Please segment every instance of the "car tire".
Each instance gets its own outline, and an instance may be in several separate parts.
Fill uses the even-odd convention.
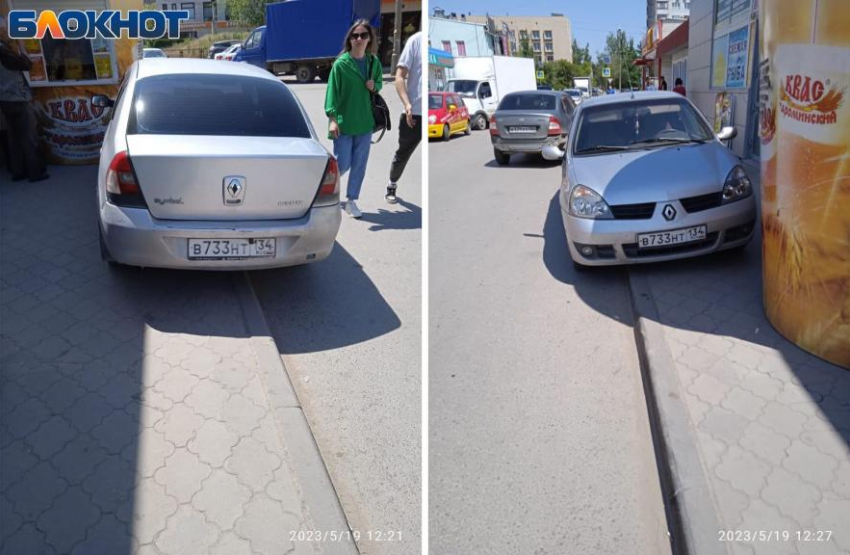
[[[471,122],[468,118],[467,122],[466,127],[464,131],[464,134],[468,136],[469,135],[471,134],[472,130],[471,126]]]
[[[312,82],[315,78],[316,74],[316,69],[312,66],[304,64],[306,65],[301,65],[297,68],[295,73],[297,81],[300,83],[308,83]]]
[[[503,166],[508,165],[510,161],[510,154],[494,149],[494,157],[498,165]]]
[[[483,130],[487,129],[488,125],[488,121],[486,115],[482,114],[477,114],[475,117],[475,128],[479,130]]]
[[[449,141],[451,137],[450,127],[448,124],[444,124],[443,130],[441,138],[444,141]]]

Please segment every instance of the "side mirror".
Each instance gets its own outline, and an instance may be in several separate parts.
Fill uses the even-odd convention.
[[[558,160],[564,157],[565,152],[553,145],[547,145],[543,147],[542,156],[547,160]]]
[[[114,101],[105,95],[94,95],[91,99],[92,106],[100,107],[104,108],[113,107],[115,103]]]
[[[730,126],[728,127],[723,127],[719,133],[717,134],[717,138],[722,141],[734,139],[737,135],[737,128]]]
[[[453,112],[457,110],[457,106],[453,104],[451,104],[448,106],[448,110],[451,112]]]

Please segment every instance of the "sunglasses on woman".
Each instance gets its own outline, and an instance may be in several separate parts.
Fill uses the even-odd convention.
[[[358,40],[356,39],[366,40],[370,38],[370,33],[368,32],[365,32],[361,33],[353,33],[350,35],[352,40]]]

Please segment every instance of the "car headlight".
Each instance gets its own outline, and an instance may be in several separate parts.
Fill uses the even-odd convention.
[[[735,166],[728,175],[722,191],[722,202],[725,203],[731,202],[745,198],[752,194],[752,185],[742,166]]]
[[[429,124],[435,124],[437,120],[436,116],[434,115],[429,115]]]
[[[598,219],[612,219],[613,216],[608,205],[600,195],[591,189],[581,185],[576,185],[570,193],[569,206],[570,215],[581,218]]]

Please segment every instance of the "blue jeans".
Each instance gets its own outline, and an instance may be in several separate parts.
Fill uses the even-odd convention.
[[[334,155],[336,156],[341,177],[350,169],[350,173],[347,186],[347,199],[352,200],[358,199],[365,176],[366,168],[371,145],[371,133],[357,135],[342,135],[333,140],[334,146]]]

